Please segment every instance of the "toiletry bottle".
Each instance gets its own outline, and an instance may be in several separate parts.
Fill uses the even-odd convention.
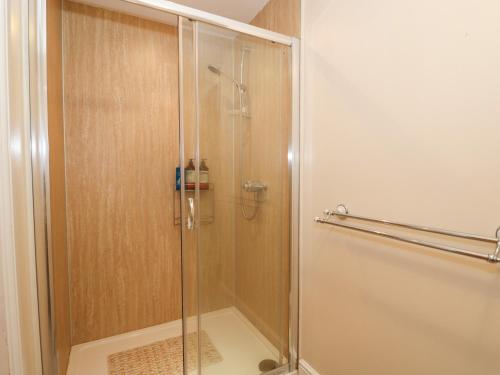
[[[185,178],[186,188],[189,189],[193,189],[195,188],[196,178],[196,173],[195,169],[194,160],[190,159],[188,164],[185,169]]]
[[[204,190],[208,189],[209,175],[209,169],[206,163],[206,159],[202,159],[201,163],[200,164],[200,189]]]
[[[181,187],[181,177],[180,166],[176,167],[176,190],[179,191]]]

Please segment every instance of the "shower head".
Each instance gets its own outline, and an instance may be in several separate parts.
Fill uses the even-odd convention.
[[[233,78],[227,74],[225,73],[219,68],[214,65],[210,64],[209,66],[208,64],[208,70],[212,71],[211,72],[220,76],[221,75],[228,79],[232,81],[235,85],[241,92],[245,92],[246,91],[246,87],[245,85],[238,82]]]
[[[250,117],[248,105],[248,96],[247,87],[242,83],[237,82],[233,77],[225,73],[219,68],[214,65],[210,64],[208,66],[208,70],[213,73],[219,76],[223,76],[225,78],[229,80],[234,84],[238,91],[239,97],[239,111],[243,116],[248,118]]]

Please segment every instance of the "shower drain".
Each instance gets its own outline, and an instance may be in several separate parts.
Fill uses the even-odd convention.
[[[279,367],[278,363],[275,361],[271,359],[265,359],[259,362],[259,370],[264,373],[275,369]]]

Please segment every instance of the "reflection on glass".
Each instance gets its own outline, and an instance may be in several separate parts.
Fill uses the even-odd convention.
[[[197,170],[197,207],[213,207],[212,220],[203,220],[204,214],[199,209],[194,232],[189,234],[183,232],[184,277],[185,321],[196,327],[188,330],[197,334],[198,342],[193,353],[187,353],[189,361],[199,361],[195,374],[261,374],[287,364],[288,358],[289,221],[289,181],[288,156],[291,123],[290,72],[290,48],[204,24],[199,22],[195,28],[196,39],[192,34],[192,28],[182,31],[184,39],[191,39],[184,48],[183,73],[184,101],[184,162],[193,157]]]

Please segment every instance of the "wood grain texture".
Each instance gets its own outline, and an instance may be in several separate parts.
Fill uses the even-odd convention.
[[[55,328],[55,336],[57,356],[57,365],[59,374],[65,374],[68,365],[71,346],[71,333],[69,287],[68,260],[68,253],[66,239],[66,213],[65,190],[65,154],[63,113],[62,60],[62,0],[47,0],[47,82],[49,149],[50,193],[51,200],[50,211],[50,231],[52,271],[51,273],[53,289],[52,291]]]
[[[289,179],[287,154],[291,128],[290,57],[288,48],[249,37],[228,38],[221,29],[201,24],[200,28],[199,43],[200,152],[202,158],[208,158],[211,181],[215,183],[215,221],[208,225],[201,225],[198,239],[185,243],[199,244],[199,253],[185,248],[184,253],[190,261],[185,263],[187,282],[185,286],[190,301],[199,300],[199,311],[191,303],[186,311],[203,313],[231,305],[237,306],[262,333],[286,353],[288,341],[289,215]],[[241,192],[242,180],[263,180],[269,188],[256,218],[250,221],[243,218],[241,212],[241,197],[247,202],[251,196]],[[223,75],[239,77],[241,51],[247,49],[244,67],[244,79],[250,98],[250,118],[238,116],[239,96],[234,84]],[[193,157],[194,125],[188,108],[186,124],[186,157]],[[262,22],[274,19],[271,12],[281,8],[272,5],[259,16]],[[219,68],[224,73],[217,75],[206,68],[211,64]],[[191,105],[194,112],[192,96],[185,89],[186,105]],[[188,90],[193,77],[186,77]],[[194,262],[200,263],[197,270]],[[186,67],[193,69],[189,62]]]
[[[180,109],[183,115],[183,123],[184,159],[186,164],[189,158],[193,158],[196,143],[195,134],[195,91],[194,87],[195,81],[195,58],[193,48],[193,23],[184,19],[182,31],[178,38],[182,38],[182,67],[181,74],[182,95]],[[183,318],[194,317],[198,316],[198,260],[197,231],[191,231],[186,229],[186,219],[181,227],[182,231],[182,268]],[[186,351],[188,360],[197,360],[198,356],[198,349]],[[189,332],[196,332],[197,328],[197,323],[188,327]],[[184,215],[186,215],[187,209],[187,204],[184,205]],[[189,197],[193,197],[192,193]]]
[[[241,37],[241,44],[251,49],[248,58],[247,84],[251,100],[251,118],[243,121],[249,122],[240,130],[247,133],[242,135],[246,140],[236,151],[242,154],[243,163],[238,172],[237,180],[260,180],[267,183],[268,191],[255,219],[248,221],[238,214],[236,222],[236,292],[236,305],[261,332],[286,354],[288,350],[288,328],[290,239],[290,176],[288,168],[288,150],[291,133],[291,80],[290,49],[247,37]],[[300,36],[300,0],[271,0],[251,22],[254,25],[292,36]],[[241,193],[246,199],[250,198],[245,193]]]
[[[232,82],[210,71],[207,67],[212,64],[227,72],[232,70],[232,39],[221,36],[218,29],[201,23],[199,30],[199,111],[200,133],[200,157],[207,159],[209,170],[209,180],[214,186],[213,193],[200,192],[201,208],[205,204],[207,199],[214,199],[214,217],[211,223],[201,223],[197,231],[185,232],[183,242],[184,292],[185,297],[184,306],[186,315],[190,316],[215,310],[234,305],[234,240],[235,236],[234,217],[235,213],[234,196],[234,157],[233,153],[234,131],[234,116],[229,113],[233,108],[233,86]],[[190,29],[184,33],[184,70],[184,121],[185,159],[194,158],[195,143],[194,64]],[[185,193],[192,197],[193,193]]]
[[[300,19],[301,21],[301,0],[270,0],[266,5],[254,18],[250,23],[253,25],[294,37],[300,38],[301,28]]]
[[[187,301],[199,301],[199,311],[191,302],[186,308],[190,316],[197,311],[204,313],[235,304],[272,342],[286,351],[288,322],[288,259],[289,186],[287,157],[290,125],[289,66],[288,48],[247,37],[229,38],[220,29],[200,24],[199,34],[200,152],[202,158],[208,158],[211,180],[215,185],[215,219],[212,224],[200,226],[197,240],[186,238],[185,244],[199,245],[199,252],[184,248],[185,268]],[[267,182],[269,190],[256,218],[250,221],[243,219],[241,212],[241,178]],[[242,48],[248,48],[244,74],[250,97],[251,118],[239,117],[239,95],[233,83],[223,75],[239,75]],[[194,124],[188,109],[185,123],[186,157],[193,157]],[[189,91],[193,83],[189,73],[193,68],[188,61],[190,48],[186,48],[185,105],[194,108],[192,95]],[[206,68],[211,64],[219,68],[222,72],[219,76]]]
[[[200,312],[203,313],[234,305],[235,259],[235,234],[234,171],[235,160],[234,153],[235,116],[231,114],[233,107],[234,84],[222,76],[215,74],[208,69],[209,64],[215,65],[224,72],[232,72],[233,39],[220,36],[220,30],[205,24],[199,26],[199,80],[200,102],[199,106],[200,128],[200,156],[207,159],[210,179],[214,184],[214,201],[215,209],[214,222],[208,225],[201,225],[199,231],[200,295]],[[206,199],[203,191],[200,195],[201,200]]]
[[[249,318],[252,323],[278,347],[286,346],[288,322],[289,232],[289,196],[288,149],[290,130],[290,100],[288,80],[289,70],[289,51],[287,47],[247,38],[243,38],[241,42],[244,46],[252,48],[247,60],[248,71],[246,83],[251,100],[251,118],[244,119],[237,138],[244,140],[237,146],[238,157],[241,161],[237,173],[237,181],[263,181],[269,188],[260,198],[257,215],[251,220],[244,218],[238,205],[238,214],[236,218],[236,306]],[[242,196],[247,211],[252,212],[254,204],[252,195],[238,189],[238,195]]]
[[[173,27],[67,1],[64,8],[64,101],[66,157],[68,241],[70,256],[72,325],[72,343],[76,344],[177,319],[181,313],[180,262],[180,228],[174,225],[172,200],[175,169],[178,162],[177,34]]]

